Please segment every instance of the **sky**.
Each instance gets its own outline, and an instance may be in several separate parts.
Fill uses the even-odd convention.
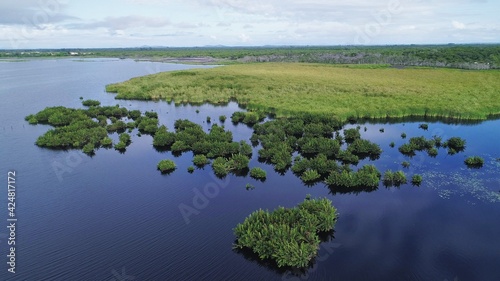
[[[500,0],[248,0],[91,0],[0,0],[0,49],[65,48],[98,48],[160,46],[178,47],[223,45],[228,46],[298,45],[366,45],[474,43],[500,43]]]

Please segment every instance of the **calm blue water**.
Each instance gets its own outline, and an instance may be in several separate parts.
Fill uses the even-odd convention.
[[[0,62],[0,169],[2,186],[6,187],[8,170],[16,170],[17,199],[16,274],[7,273],[7,190],[0,191],[0,280],[500,280],[500,175],[499,120],[489,121],[476,125],[452,125],[430,122],[428,132],[418,129],[418,122],[391,124],[361,124],[363,136],[380,144],[384,151],[381,158],[373,162],[381,171],[402,169],[401,161],[409,160],[412,166],[404,171],[409,175],[416,173],[424,175],[424,183],[420,188],[404,185],[399,188],[381,188],[371,193],[341,194],[320,184],[307,188],[290,171],[282,176],[273,172],[272,167],[252,159],[250,166],[260,166],[268,172],[268,179],[263,184],[248,178],[229,176],[222,180],[214,178],[210,167],[188,174],[192,153],[186,153],[174,159],[179,168],[171,175],[161,175],[155,168],[159,160],[174,157],[169,153],[161,153],[152,148],[152,137],[133,134],[132,144],[123,155],[113,150],[98,150],[93,158],[76,151],[55,151],[34,146],[35,139],[51,127],[42,125],[30,126],[23,118],[48,106],[81,107],[79,97],[100,100],[103,105],[120,105],[132,109],[157,111],[163,124],[172,129],[175,119],[186,118],[202,124],[208,131],[209,125],[203,122],[209,115],[215,122],[220,114],[230,116],[239,107],[233,103],[223,107],[205,106],[175,106],[162,102],[118,101],[103,89],[105,85],[160,71],[204,67],[108,59],[80,60],[63,59],[16,62]],[[308,271],[300,273],[278,269],[248,253],[234,252],[231,248],[235,238],[231,229],[255,209],[273,209],[280,205],[290,207],[302,201],[306,195],[330,198],[340,214],[333,238],[322,244],[318,258]],[[465,137],[468,144],[465,152],[450,157],[443,148],[435,159],[421,152],[410,160],[398,153],[397,147],[406,141],[399,136],[403,131],[410,137],[439,135],[446,139],[453,136]],[[483,169],[469,171],[462,162],[468,155],[479,155],[487,160]],[[227,120],[225,126],[232,130],[235,140],[248,140],[253,130],[243,125],[234,126]],[[254,184],[255,190],[245,190],[246,183]],[[180,209],[194,212],[184,218]],[[391,141],[395,141],[395,148],[388,147]]]

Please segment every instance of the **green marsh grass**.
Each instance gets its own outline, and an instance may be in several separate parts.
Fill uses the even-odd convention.
[[[180,72],[161,73],[132,79],[122,83],[107,85],[107,91],[117,93],[117,99],[157,100],[162,99],[178,104],[185,103],[201,104],[205,103],[224,104],[233,100],[250,110],[275,114],[277,116],[290,116],[302,112],[330,115],[334,115],[344,121],[350,118],[377,118],[415,116],[421,116],[463,119],[487,119],[490,115],[500,114],[500,101],[498,94],[500,87],[500,71],[493,70],[483,71],[468,71],[453,69],[413,68],[400,69],[388,68],[357,68],[335,65],[292,63],[267,63],[235,65],[207,69],[183,70],[191,75],[176,75]]]
[[[192,75],[175,75],[179,72],[166,72],[132,79],[123,83],[113,84],[106,87],[107,91],[118,93],[117,99],[157,100],[162,99],[178,104],[183,103],[201,104],[205,103],[224,104],[232,99],[251,110],[271,113],[281,116],[288,116],[301,112],[305,112],[335,115],[344,120],[351,118],[377,118],[415,116],[422,116],[464,119],[485,119],[500,112],[500,100],[498,96],[500,89],[500,71],[468,71],[452,69],[414,68],[399,69],[387,68],[354,68],[335,65],[292,63],[254,64],[234,65],[207,69],[182,70]]]

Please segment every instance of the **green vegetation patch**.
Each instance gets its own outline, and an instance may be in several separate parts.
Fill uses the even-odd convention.
[[[290,267],[301,268],[306,267],[313,258],[317,255],[319,247],[320,241],[318,233],[332,230],[335,224],[337,217],[337,211],[332,205],[331,201],[327,199],[314,199],[312,200],[306,200],[294,208],[289,209],[280,207],[272,212],[261,210],[256,211],[246,218],[244,222],[237,225],[234,231],[237,240],[234,246],[236,249],[248,248],[252,249],[262,259],[271,259],[275,261],[279,267],[289,266]]]
[[[266,179],[267,175],[266,171],[259,167],[255,167],[250,170],[250,176],[255,179],[260,180],[262,181]]]
[[[233,100],[253,111],[261,111],[287,117],[302,112],[319,114],[334,115],[345,121],[350,117],[359,118],[378,118],[412,116],[425,116],[448,117],[460,119],[486,119],[490,114],[500,114],[500,101],[497,96],[500,85],[500,71],[493,70],[483,71],[467,71],[452,69],[410,68],[403,69],[385,68],[357,68],[335,65],[292,63],[267,63],[256,64],[233,65],[208,69],[183,70],[182,73],[193,73],[194,75],[179,75],[175,72],[161,73],[133,79],[122,83],[107,85],[107,91],[117,93],[117,99],[157,100],[162,99],[180,104],[185,103],[201,104],[206,102],[216,104],[224,104]],[[254,116],[249,118],[248,122],[255,122]]]
[[[173,171],[176,169],[176,165],[174,161],[170,160],[161,160],[157,165],[157,169],[161,171],[163,173],[168,173]]]
[[[471,156],[473,157],[469,157],[464,161],[467,166],[467,167],[472,168],[481,168],[484,164],[484,159],[478,156]]]
[[[403,171],[399,171],[393,172],[391,170],[387,170],[384,174],[383,178],[383,182],[386,187],[388,187],[393,186],[398,187],[403,184],[407,184],[407,179],[405,174]]]
[[[91,99],[82,101],[82,105],[87,106],[100,106],[101,102],[100,104],[100,101],[94,100],[89,100]]]

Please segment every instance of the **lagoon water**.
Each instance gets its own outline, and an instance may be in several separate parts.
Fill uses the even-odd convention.
[[[0,280],[500,280],[500,160],[500,120],[491,120],[472,125],[430,122],[428,131],[418,129],[419,122],[406,121],[395,124],[361,124],[361,135],[379,144],[384,151],[381,158],[372,162],[382,171],[403,169],[400,162],[407,160],[412,164],[405,174],[422,173],[425,182],[419,187],[404,185],[398,188],[379,187],[377,191],[342,194],[321,184],[306,187],[290,171],[283,175],[275,173],[270,165],[257,162],[257,147],[249,166],[260,166],[268,172],[268,178],[263,184],[248,177],[229,176],[222,180],[214,177],[210,167],[188,174],[187,167],[191,165],[191,152],[175,158],[168,152],[158,152],[152,146],[152,137],[133,134],[131,145],[123,155],[112,149],[99,149],[92,158],[80,152],[44,149],[34,145],[35,139],[51,127],[44,125],[30,126],[23,117],[50,106],[82,107],[80,98],[101,100],[102,105],[118,105],[133,109],[158,111],[162,123],[172,130],[175,119],[186,118],[199,123],[208,131],[210,125],[204,122],[209,115],[216,124],[220,115],[229,116],[240,108],[234,102],[224,106],[176,106],[164,102],[120,101],[104,90],[105,85],[156,72],[208,66],[193,66],[112,59],[60,59],[54,60],[0,61],[0,170],[3,189],[0,193]],[[295,272],[279,269],[247,252],[232,251],[234,239],[232,228],[255,210],[295,206],[308,195],[330,198],[340,214],[333,236],[322,243],[318,257],[306,272]],[[451,156],[441,149],[435,159],[421,152],[411,159],[402,156],[396,148],[405,142],[400,136],[403,131],[410,137],[440,135],[445,139],[457,135],[467,140],[467,151]],[[7,172],[15,169],[17,191],[16,274],[7,272]],[[227,120],[225,126],[233,132],[235,140],[248,140],[253,130],[242,124],[235,126]],[[179,168],[170,175],[162,175],[155,169],[158,160],[172,158]],[[462,161],[471,154],[485,158],[484,168],[476,170],[467,169]],[[180,209],[192,208],[193,214],[183,217]],[[245,190],[246,183],[254,184],[255,190]],[[388,146],[394,140],[395,148]]]

